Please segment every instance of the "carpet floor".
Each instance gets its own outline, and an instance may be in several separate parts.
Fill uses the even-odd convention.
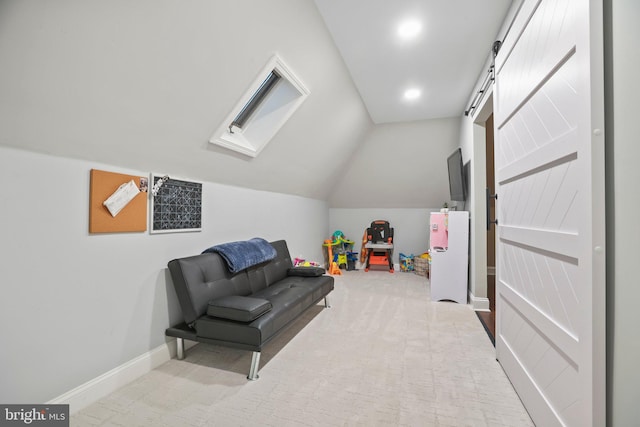
[[[262,351],[258,381],[246,381],[251,358],[251,352],[199,344],[188,350],[184,360],[173,359],[133,382],[73,415],[70,420],[72,426],[338,426],[501,426],[524,427],[534,425],[495,357],[495,350],[470,305],[430,301],[428,279],[413,273],[373,271],[345,271],[336,278],[335,290],[330,294],[331,309],[318,304]]]

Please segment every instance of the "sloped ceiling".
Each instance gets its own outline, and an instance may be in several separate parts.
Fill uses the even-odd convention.
[[[298,195],[326,200],[336,176],[373,124],[313,0],[233,0],[223,1],[195,0],[186,2],[58,0],[54,2],[38,0],[0,1],[0,139],[2,145],[178,177]],[[214,132],[273,54],[277,52],[311,91],[310,96],[257,158],[248,158],[207,142]]]
[[[69,0],[0,1],[0,144],[139,171],[328,200],[352,165],[366,166],[360,155],[371,140],[382,147],[386,144],[373,134],[375,122],[398,122],[437,117],[459,117],[475,80],[508,0],[393,1],[375,0],[330,1],[326,0],[232,0],[224,1],[194,0],[186,2]],[[312,93],[257,158],[250,158],[208,143],[211,136],[273,54],[278,52]],[[407,13],[418,13],[425,17],[425,40],[400,54],[386,37],[393,23]],[[426,79],[424,103],[407,107],[397,103],[397,91],[410,79]],[[393,140],[388,140],[383,155],[406,155],[409,150],[393,151]],[[401,163],[391,174],[397,178],[406,174]],[[334,196],[336,205],[347,203]]]
[[[318,7],[343,57],[372,118],[375,123],[402,122],[447,117],[460,117],[464,111],[474,85],[490,53],[495,38],[513,0],[368,0],[314,0]],[[421,26],[414,39],[403,39],[398,36],[398,27],[405,21],[415,21]],[[409,102],[403,99],[403,92],[409,88],[418,88],[423,96]]]
[[[460,136],[460,117],[426,120],[403,123],[389,123],[377,125],[366,139],[361,150],[351,160],[341,176],[340,182],[329,198],[329,206],[334,208],[439,208],[449,200],[448,174],[446,158],[459,146]]]

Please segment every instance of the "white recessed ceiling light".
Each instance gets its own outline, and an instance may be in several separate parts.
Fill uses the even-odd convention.
[[[421,90],[416,88],[412,88],[407,90],[404,92],[404,98],[407,100],[414,100],[420,97],[421,95]]]
[[[398,28],[398,34],[401,38],[406,39],[413,38],[419,34],[422,28],[422,24],[416,20],[410,20],[402,22]]]

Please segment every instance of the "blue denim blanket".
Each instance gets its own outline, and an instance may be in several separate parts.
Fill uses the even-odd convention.
[[[277,253],[271,244],[262,238],[255,238],[245,241],[231,242],[217,245],[207,249],[202,253],[219,253],[226,262],[230,272],[236,273],[252,266],[274,259]]]

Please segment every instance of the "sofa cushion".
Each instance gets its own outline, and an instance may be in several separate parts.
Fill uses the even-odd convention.
[[[267,300],[258,298],[234,295],[230,295],[213,300],[208,303],[207,315],[214,317],[243,322],[250,322],[258,318],[272,309],[272,304]]]
[[[293,267],[288,269],[287,274],[289,276],[311,277],[315,277],[322,276],[326,271],[324,268],[311,266],[308,267],[304,266],[300,266],[298,267]]]

